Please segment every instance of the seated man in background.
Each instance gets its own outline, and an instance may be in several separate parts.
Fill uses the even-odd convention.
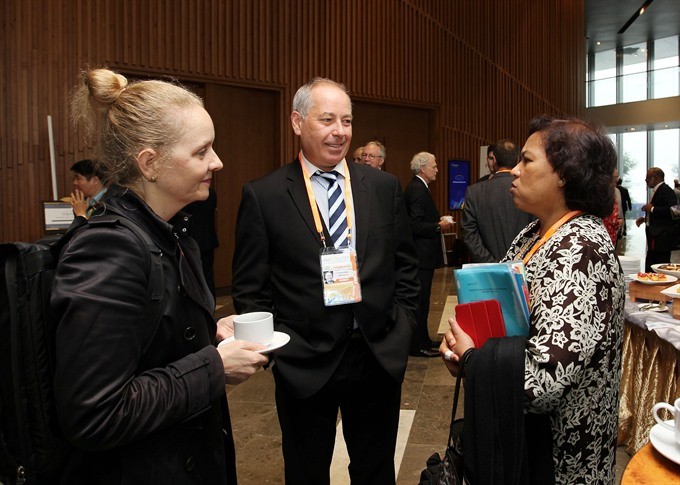
[[[73,164],[69,169],[74,173],[73,182],[73,191],[70,195],[70,202],[73,208],[74,217],[88,219],[93,211],[96,204],[103,196],[106,191],[105,185],[106,181],[101,171],[93,160],[85,159]]]
[[[466,192],[463,211],[462,228],[463,240],[471,256],[472,262],[499,262],[505,255],[515,237],[535,217],[516,208],[509,190],[514,179],[510,172],[519,161],[519,151],[517,145],[512,141],[505,139],[497,142],[494,146],[496,173],[485,181],[469,186]]]

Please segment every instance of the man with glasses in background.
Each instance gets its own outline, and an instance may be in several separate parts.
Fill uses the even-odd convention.
[[[384,145],[378,141],[372,141],[367,143],[364,147],[363,159],[363,163],[377,169],[382,170],[382,166],[384,163],[386,156],[386,150]]]

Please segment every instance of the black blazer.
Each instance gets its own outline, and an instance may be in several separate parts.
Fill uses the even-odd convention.
[[[420,268],[429,269],[440,268],[443,264],[443,260],[440,231],[438,231],[440,216],[429,190],[423,181],[417,177],[413,177],[404,190],[404,196],[413,235],[416,246]]]
[[[356,244],[362,299],[360,303],[330,307],[324,306],[319,255],[322,243],[316,230],[299,160],[295,161],[270,174],[244,186],[236,229],[236,244],[233,262],[232,296],[237,313],[262,310],[275,312],[275,330],[289,334],[292,340],[273,355],[280,375],[300,399],[315,393],[328,381],[338,364],[349,341],[355,320],[378,361],[396,381],[401,381],[405,372],[419,288],[417,280],[417,260],[399,183],[394,176],[364,165],[348,163],[355,214]]]

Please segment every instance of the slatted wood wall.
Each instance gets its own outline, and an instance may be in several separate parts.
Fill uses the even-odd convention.
[[[399,106],[425,107],[435,111],[431,150],[441,161],[451,158],[472,159],[475,177],[480,146],[508,136],[522,142],[529,119],[538,113],[581,114],[584,96],[584,0],[60,0],[3,0],[0,4],[0,37],[3,48],[0,72],[0,240],[33,240],[41,235],[40,201],[52,198],[46,116],[53,116],[58,182],[62,196],[70,187],[69,165],[91,153],[69,125],[67,96],[83,66],[106,65],[131,75],[170,76],[189,82],[273,90],[280,93],[281,106],[275,165],[287,162],[298,148],[288,122],[290,101],[296,88],[317,74],[346,83],[355,99]],[[446,206],[446,186],[441,182],[434,192],[442,211]],[[239,133],[228,133],[234,140],[239,140]]]

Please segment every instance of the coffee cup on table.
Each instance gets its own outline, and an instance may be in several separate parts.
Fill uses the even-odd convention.
[[[273,314],[269,312],[251,312],[238,315],[233,319],[234,333],[234,340],[243,340],[258,343],[266,346],[271,343],[274,336],[273,321]]]
[[[675,439],[676,443],[680,444],[680,398],[675,400],[674,405],[663,402],[655,404],[652,410],[653,418],[663,427],[674,432]],[[665,409],[674,417],[673,421],[674,421],[673,425],[667,424],[664,420],[659,417],[658,413],[660,409]]]

